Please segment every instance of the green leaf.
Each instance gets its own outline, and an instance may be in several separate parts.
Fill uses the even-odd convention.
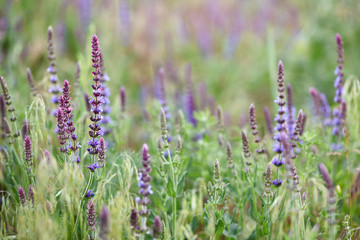
[[[225,223],[220,219],[217,223],[215,227],[215,234],[217,235],[221,235],[225,228]]]
[[[177,197],[180,197],[183,193],[183,191],[185,183],[185,176],[187,172],[185,171],[182,175],[177,185]]]
[[[168,178],[168,180],[166,188],[168,196],[173,197],[175,197],[175,192],[173,186],[174,188],[174,185],[171,179],[172,178]]]

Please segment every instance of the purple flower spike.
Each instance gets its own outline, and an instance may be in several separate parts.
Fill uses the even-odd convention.
[[[126,102],[126,95],[125,88],[123,87],[121,87],[120,92],[120,96],[121,108],[121,112],[123,113],[125,112]]]
[[[256,152],[260,154],[265,152],[265,149],[261,147],[260,143],[261,141],[261,137],[260,139],[258,128],[257,130],[257,125],[255,112],[255,108],[254,104],[251,104],[249,108],[249,121],[252,132],[251,132],[252,134],[255,138],[255,143],[257,143],[258,147],[258,149],[256,149]]]
[[[160,238],[162,233],[162,224],[161,220],[159,216],[155,216],[153,226],[153,237],[156,238]]]
[[[103,168],[105,166],[106,148],[106,143],[102,136],[99,141],[100,145],[98,156],[98,161],[99,163],[101,168]]]
[[[61,147],[60,146],[60,151],[62,152],[66,152],[67,150],[66,142],[67,140],[66,128],[66,124],[64,121],[64,113],[61,107],[59,107],[56,114],[57,118],[57,130],[59,143]]]
[[[53,93],[52,102],[56,104],[58,103],[58,95],[61,91],[61,90],[57,82],[58,82],[57,71],[56,64],[55,62],[56,58],[54,50],[55,50],[53,36],[54,36],[52,27],[50,26],[48,29],[48,57],[50,64],[48,68],[47,67],[47,71],[50,75],[49,79],[52,85],[49,89],[49,92]]]
[[[107,237],[108,233],[109,235],[110,216],[109,211],[107,207],[108,206],[104,206],[101,211],[100,213],[99,220],[100,231],[99,234],[100,239],[105,240],[109,239]]]
[[[279,177],[279,179],[276,179],[272,181],[273,185],[276,187],[280,187],[282,185],[282,181]]]
[[[283,158],[278,159],[280,158],[277,157],[274,157],[271,162],[273,164],[278,167],[282,166],[284,163],[284,162]]]
[[[152,201],[147,197],[153,193],[151,189],[150,181],[152,179],[150,175],[149,175],[151,171],[150,162],[150,156],[148,152],[148,148],[147,144],[144,144],[142,150],[142,162],[143,168],[139,170],[138,181],[139,181],[138,185],[140,188],[139,193],[142,197],[142,199],[139,199],[138,203],[142,205],[143,205],[143,209],[139,211],[140,215],[145,217],[150,213],[148,209],[146,209],[146,206]]]
[[[140,227],[139,224],[138,214],[135,208],[134,207],[131,211],[130,218],[130,223],[131,227],[135,230],[139,230]]]
[[[94,172],[97,168],[98,170],[99,166],[97,162],[93,164],[90,164],[90,162],[87,168],[92,172]]]
[[[92,123],[89,126],[90,130],[89,133],[90,138],[88,142],[89,148],[86,150],[92,155],[96,155],[100,152],[99,145],[99,141],[97,138],[103,134],[102,129],[99,124],[102,118],[101,114],[103,111],[101,105],[103,102],[101,94],[102,90],[100,79],[101,73],[100,52],[99,43],[96,35],[93,35],[91,40],[92,48],[92,66],[94,70],[92,72],[94,84],[92,85],[93,91],[93,96],[90,100],[92,116],[91,114],[90,119]]]
[[[21,204],[24,205],[25,205],[26,201],[26,196],[24,191],[22,187],[20,186],[19,185],[18,191],[19,199]]]
[[[24,152],[26,163],[28,167],[28,173],[31,173],[31,166],[33,165],[32,150],[31,145],[31,141],[29,136],[26,136],[24,140]]]
[[[32,204],[33,207],[35,203],[34,195],[33,186],[31,183],[28,189],[28,197]]]
[[[186,82],[187,92],[185,101],[185,105],[188,121],[195,127],[197,126],[197,122],[194,116],[195,108],[195,103],[193,93],[191,75],[191,65],[189,64],[187,64],[185,69],[186,75]]]
[[[93,190],[91,189],[89,190],[88,191],[85,197],[88,198],[92,198],[94,195]]]
[[[87,206],[87,217],[88,225],[91,231],[95,231],[96,227],[95,228],[96,222],[96,206],[93,201],[93,199],[90,199]]]

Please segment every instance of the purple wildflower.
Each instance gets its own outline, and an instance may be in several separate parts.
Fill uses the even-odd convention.
[[[106,150],[106,143],[104,139],[102,138],[104,137],[100,137],[99,143],[100,143],[99,151],[98,156],[98,161],[101,168],[103,168],[105,165],[105,160],[106,154],[105,156]]]
[[[329,105],[326,97],[325,94],[321,93],[320,93],[319,97],[321,106],[320,109],[323,119],[323,125],[326,126],[330,126],[331,124],[331,107]]]
[[[187,91],[185,103],[187,116],[189,122],[195,127],[196,127],[197,123],[196,119],[194,118],[195,104],[193,93],[191,75],[191,65],[189,64],[187,64],[185,68],[186,76],[186,83]]]
[[[87,198],[92,198],[94,195],[93,190],[91,189],[89,189],[85,196]]]
[[[326,167],[323,163],[320,162],[318,166],[320,174],[321,174],[326,184],[326,186],[329,192],[328,200],[329,208],[329,214],[328,221],[330,225],[334,225],[336,222],[335,216],[336,206],[335,208],[336,202],[334,186],[333,182],[328,171]]]
[[[138,181],[139,181],[138,185],[140,188],[139,193],[142,197],[142,199],[138,198],[137,197],[137,202],[142,205],[143,205],[143,208],[138,212],[141,216],[145,217],[150,213],[148,209],[146,209],[146,206],[151,202],[148,196],[154,192],[151,189],[150,181],[152,179],[150,175],[149,175],[151,171],[150,162],[150,156],[148,152],[148,146],[144,143],[142,150],[142,162],[143,168],[139,170]]]
[[[301,128],[299,134],[301,136],[302,136],[305,129],[306,122],[307,116],[304,112],[303,115],[301,124]]]
[[[287,118],[288,134],[290,139],[294,138],[293,137],[294,125],[294,113],[293,98],[292,89],[290,84],[289,83],[286,87],[287,97]]]
[[[125,88],[123,87],[121,87],[120,91],[120,95],[121,111],[123,115],[125,113],[126,101],[126,95]]]
[[[333,129],[332,134],[335,136],[338,142],[336,143],[332,143],[332,147],[334,151],[343,149],[342,148],[342,144],[340,141],[341,135],[343,134],[342,121],[342,109],[341,111],[342,105],[343,100],[344,102],[342,90],[343,88],[343,81],[344,76],[343,69],[344,56],[343,43],[340,35],[336,33],[336,38],[338,57],[337,61],[338,65],[336,68],[335,72],[336,78],[334,85],[336,89],[334,100],[338,105],[337,106],[333,111],[333,123],[332,121]]]
[[[153,237],[156,238],[160,238],[162,233],[162,224],[161,220],[159,216],[155,216],[153,226]]]
[[[34,195],[33,186],[31,183],[28,189],[28,197],[32,204],[33,207],[35,203]]]
[[[100,239],[105,240],[109,239],[107,237],[108,233],[109,235],[110,216],[109,211],[107,207],[108,206],[104,206],[101,211],[100,213],[99,220],[99,225],[100,229],[99,234]]]
[[[276,179],[272,181],[273,185],[277,187],[281,186],[282,185],[282,181],[279,177],[279,179]]]
[[[53,31],[51,25],[48,29],[48,58],[50,62],[50,64],[48,68],[47,67],[47,71],[50,75],[49,79],[52,85],[49,89],[49,92],[53,94],[51,101],[56,104],[59,102],[58,95],[61,91],[61,90],[57,82],[58,82],[56,63],[55,64],[56,57],[54,52],[55,48],[54,46]],[[56,110],[54,110],[53,112],[54,116],[56,114]]]
[[[255,112],[255,108],[254,104],[251,104],[249,108],[249,121],[252,132],[251,132],[252,134],[255,138],[255,143],[257,143],[258,147],[256,150],[257,153],[261,154],[265,152],[265,149],[261,147],[260,143],[261,141],[261,137],[260,139],[258,128],[257,130],[257,125]]]
[[[89,113],[91,112],[90,98],[88,94],[84,93],[84,96],[86,108]]]
[[[92,199],[90,199],[87,205],[87,219],[88,225],[91,231],[95,231],[96,227],[95,228],[96,222],[96,206]]]
[[[251,154],[250,155],[250,150],[248,140],[246,135],[244,131],[242,131],[241,136],[243,148],[243,150],[245,158],[249,158]],[[251,162],[247,160],[246,163],[247,165],[251,165]]]
[[[109,115],[111,113],[111,109],[109,95],[110,97],[110,91],[108,87],[106,86],[106,82],[110,80],[109,76],[105,73],[105,70],[104,63],[101,51],[100,52],[100,77],[99,75],[102,90],[101,92],[103,111],[103,117],[99,123],[105,125],[103,126],[107,125],[111,123],[111,119]],[[106,135],[110,133],[112,129],[105,129],[104,127],[104,135]]]
[[[97,168],[98,170],[99,166],[97,162],[93,164],[88,163],[90,164],[86,167],[92,172],[94,172]]]
[[[19,199],[21,204],[24,205],[25,205],[26,201],[26,196],[24,191],[22,187],[20,186],[19,185],[18,191]]]
[[[57,130],[59,143],[61,147],[60,146],[60,150],[61,152],[65,152],[67,151],[66,140],[67,142],[66,125],[64,121],[64,115],[63,111],[61,107],[59,107],[56,114],[57,118]]]
[[[92,72],[94,84],[92,85],[93,91],[93,96],[90,101],[91,106],[91,112],[94,114],[89,117],[92,123],[89,126],[90,129],[89,134],[90,138],[88,142],[89,148],[86,150],[92,155],[97,155],[99,151],[99,142],[97,138],[102,135],[103,132],[98,122],[102,119],[101,114],[103,110],[101,106],[102,102],[101,91],[102,93],[100,78],[100,72],[101,74],[100,65],[100,52],[99,43],[96,35],[94,34],[91,39],[92,47],[92,66],[94,69]]]
[[[318,90],[312,87],[310,88],[309,89],[309,94],[312,96],[315,108],[315,112],[318,117],[322,116],[321,115],[320,106],[320,98]]]
[[[27,78],[31,91],[32,95],[35,96],[37,95],[37,90],[35,84],[30,68],[27,68]]]
[[[130,224],[132,228],[136,231],[138,231],[140,228],[139,223],[138,214],[135,208],[134,207],[131,211],[130,218]]]
[[[29,136],[26,136],[24,140],[24,152],[26,163],[28,167],[28,171],[30,174],[31,170],[31,166],[33,165],[32,150],[31,145],[31,141]]]

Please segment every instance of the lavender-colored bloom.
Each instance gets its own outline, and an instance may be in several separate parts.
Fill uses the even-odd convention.
[[[53,36],[54,36],[52,27],[50,26],[48,29],[48,57],[50,64],[48,68],[47,67],[47,71],[50,75],[49,79],[52,85],[49,89],[49,93],[50,91],[53,95],[51,101],[56,104],[58,103],[58,95],[61,91],[60,87],[58,85],[58,81],[56,64],[55,62],[56,58],[54,50],[55,50]]]
[[[304,115],[302,110],[300,110],[298,114],[295,126],[293,137],[291,142],[292,154],[292,159],[295,159],[300,151],[300,150],[297,146],[297,142],[300,140],[299,137],[301,130],[302,126],[303,116]]]
[[[37,95],[37,90],[35,84],[30,68],[27,68],[27,78],[31,91],[32,95],[35,96]]]
[[[99,220],[99,225],[100,229],[99,234],[100,239],[105,240],[109,239],[107,237],[108,233],[109,235],[110,217],[109,211],[107,207],[108,206],[104,206],[101,211],[100,213]]]
[[[304,112],[303,115],[303,116],[301,124],[301,128],[299,134],[301,136],[302,136],[305,129],[307,116]]]
[[[149,175],[151,171],[150,162],[150,156],[148,152],[148,146],[144,143],[142,150],[142,162],[143,168],[139,170],[138,181],[138,185],[140,188],[139,193],[142,197],[142,199],[139,198],[138,201],[139,204],[143,205],[143,208],[139,212],[140,215],[145,217],[150,213],[148,209],[146,209],[146,206],[151,202],[148,196],[154,192],[151,189],[150,181],[152,179],[150,175]]]
[[[103,113],[103,117],[99,123],[104,125],[105,126],[111,123],[111,119],[109,115],[111,113],[110,98],[109,100],[110,95],[110,91],[108,87],[106,86],[106,82],[110,80],[109,76],[105,73],[104,61],[103,60],[102,54],[100,51],[100,77],[99,75],[102,90],[101,93],[103,110],[102,115]],[[111,129],[106,128],[108,129],[104,129],[104,135],[110,134],[111,130]]]
[[[329,105],[326,97],[325,94],[321,93],[320,93],[319,97],[321,106],[320,109],[323,119],[323,125],[326,126],[330,126],[331,124],[331,107]]]
[[[309,87],[309,92],[313,99],[314,104],[315,108],[315,112],[318,117],[322,116],[321,115],[320,106],[320,96],[318,90],[312,87],[310,89]]]
[[[24,119],[22,128],[21,130],[23,138],[24,140],[26,136],[29,135],[30,129],[30,123],[25,120]]]
[[[138,214],[135,208],[134,207],[131,211],[130,218],[130,224],[133,229],[137,231],[137,229],[138,231],[140,227],[139,224]]]
[[[283,159],[284,158],[280,158],[280,160],[278,157],[274,157],[271,162],[273,164],[278,167],[283,165],[285,163]]]
[[[100,146],[98,156],[98,161],[101,168],[103,168],[105,165],[106,149],[106,143],[104,139],[102,138],[104,137],[100,137],[99,144],[100,142]]]
[[[93,190],[91,189],[89,190],[88,191],[85,196],[87,198],[92,198],[94,195]]]
[[[32,204],[33,207],[35,204],[34,193],[33,189],[33,185],[31,183],[28,189],[28,197]]]
[[[100,78],[101,71],[100,66],[100,52],[99,43],[96,35],[94,34],[91,39],[92,47],[92,66],[94,70],[92,72],[94,84],[92,85],[93,91],[93,96],[90,101],[91,106],[91,112],[94,114],[89,117],[92,123],[89,126],[90,129],[89,134],[90,138],[88,142],[89,148],[86,150],[92,155],[97,155],[99,151],[99,144],[97,138],[103,134],[102,128],[100,127],[99,123],[102,118],[101,114],[103,110],[101,106],[102,102],[101,91],[102,93]]]
[[[282,180],[279,178],[272,181],[272,182],[274,186],[279,187],[282,185]]]
[[[275,101],[278,105],[279,106],[278,113],[275,118],[274,121],[276,122],[276,126],[275,129],[277,132],[274,136],[274,140],[278,141],[274,144],[274,151],[280,154],[282,153],[279,135],[281,131],[285,131],[285,118],[284,120],[285,109],[284,92],[284,77],[283,79],[284,71],[284,67],[281,61],[279,61],[278,68],[278,88],[279,96]]]
[[[274,196],[273,192],[271,188],[272,182],[272,175],[271,164],[268,164],[266,170],[264,174],[265,181],[264,186],[265,184],[265,188],[263,192],[263,197],[265,198],[267,197],[272,198]]]
[[[97,162],[93,164],[88,163],[90,164],[86,167],[92,172],[94,172],[97,168],[98,170],[99,166]]]
[[[18,189],[19,200],[22,205],[25,205],[26,201],[26,196],[24,191],[22,187],[20,185]]]
[[[344,101],[343,96],[342,90],[343,88],[343,81],[344,76],[343,69],[344,56],[343,43],[340,34],[336,34],[336,38],[338,57],[337,61],[338,65],[335,71],[336,79],[334,85],[336,89],[336,91],[334,101],[339,105],[334,109],[333,110],[333,120],[332,124],[333,126],[333,130],[332,134],[336,137],[338,142],[337,143],[333,143],[332,146],[333,150],[342,150],[342,145],[340,141],[341,135],[343,134],[342,119],[342,102]]]
[[[59,143],[61,147],[60,146],[60,151],[62,152],[66,152],[67,150],[66,142],[68,137],[67,138],[66,129],[66,124],[64,121],[64,113],[61,107],[59,107],[56,114],[57,118],[57,130]]]
[[[261,139],[259,135],[259,132],[257,128],[257,125],[255,112],[255,108],[254,104],[251,104],[249,108],[249,122],[252,132],[251,132],[252,134],[255,138],[255,143],[257,143],[258,147],[258,149],[256,149],[256,152],[260,154],[265,152],[265,149],[260,146]]]
[[[288,130],[288,134],[291,140],[293,138],[294,124],[294,111],[293,100],[292,89],[290,84],[289,83],[286,87],[287,97],[287,120]]]
[[[250,150],[248,140],[246,135],[244,131],[242,131],[241,136],[243,148],[243,150],[245,158],[249,158],[251,154],[250,155]],[[251,165],[251,162],[249,161],[246,162],[247,165]]]
[[[161,220],[159,216],[155,216],[153,226],[153,237],[156,238],[160,238],[162,233],[162,224]]]
[[[264,107],[264,114],[266,122],[267,130],[269,131],[270,135],[273,135],[274,132],[273,131],[272,119],[270,111],[268,107]]]
[[[125,112],[126,102],[126,95],[125,88],[123,87],[121,87],[120,92],[120,98],[121,108],[121,112],[123,113]]]
[[[129,45],[131,42],[131,10],[129,4],[129,0],[121,0],[120,3],[119,13],[120,21],[120,27],[121,37],[122,41],[125,46]]]
[[[87,221],[89,228],[91,231],[95,231],[96,227],[95,228],[96,222],[96,206],[92,199],[90,199],[87,205]]]
[[[79,19],[79,21],[81,25],[81,27],[80,29],[82,30],[83,34],[85,34],[91,21],[92,13],[92,0],[78,0],[78,9],[77,7],[79,14],[78,13]]]
[[[192,87],[191,72],[191,65],[189,64],[187,64],[185,68],[186,78],[186,82],[187,90],[185,106],[186,111],[188,120],[195,128],[197,124],[197,122],[194,116],[195,108],[195,104]]]
[[[31,145],[31,141],[29,136],[26,136],[24,140],[24,150],[25,160],[28,167],[28,171],[30,174],[31,170],[31,166],[33,165],[32,150]]]
[[[323,178],[325,182],[328,189],[330,189],[334,187],[334,185],[329,173],[326,167],[323,163],[319,163],[318,167],[319,171]]]

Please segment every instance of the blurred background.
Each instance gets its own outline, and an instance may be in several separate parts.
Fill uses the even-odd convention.
[[[47,29],[52,26],[55,34],[56,60],[60,82],[66,78],[72,83],[75,74],[76,62],[80,61],[81,69],[80,87],[81,91],[90,93],[91,76],[90,45],[90,38],[93,33],[97,33],[101,46],[106,72],[111,79],[107,84],[110,89],[113,111],[120,111],[119,88],[124,85],[127,93],[127,108],[136,123],[136,114],[141,115],[140,109],[147,98],[156,97],[156,75],[159,67],[164,67],[167,81],[167,97],[172,106],[184,107],[183,96],[186,92],[186,64],[192,65],[192,88],[195,98],[195,105],[198,110],[207,108],[214,114],[216,105],[220,105],[224,108],[225,125],[245,125],[249,105],[255,102],[260,120],[263,107],[267,106],[274,111],[274,102],[276,91],[277,63],[280,58],[285,66],[285,80],[293,86],[294,103],[297,109],[306,108],[311,112],[311,100],[308,93],[309,87],[314,86],[327,95],[329,103],[332,104],[335,91],[333,86],[337,55],[336,49],[335,34],[339,33],[343,38],[345,53],[344,70],[346,77],[360,75],[359,61],[360,55],[360,23],[358,15],[360,11],[360,1],[354,0],[331,1],[327,0],[256,0],[252,1],[238,0],[194,0],[190,1],[156,0],[62,0],[52,1],[30,0],[0,0],[0,73],[6,77],[11,93],[19,110],[19,115],[31,102],[31,94],[26,78],[26,67],[31,68],[37,86],[45,92],[48,86]],[[85,101],[80,97],[75,101]],[[112,120],[119,118],[114,115]]]

